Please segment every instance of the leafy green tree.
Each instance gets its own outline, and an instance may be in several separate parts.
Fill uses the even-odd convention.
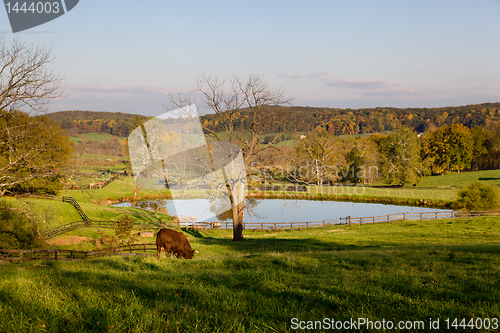
[[[33,247],[36,245],[35,226],[29,219],[29,217],[20,210],[13,206],[5,200],[0,200],[0,248],[7,249],[25,249]]]
[[[426,136],[423,142],[423,158],[432,160],[433,173],[442,173],[446,171],[457,171],[459,172],[465,168],[469,167],[472,160],[474,147],[474,140],[468,128],[460,124],[454,124],[450,126],[445,125],[435,131],[429,132]]]
[[[465,187],[458,192],[458,197],[455,204],[456,208],[470,210],[489,210],[496,209],[500,207],[500,189],[496,186],[489,185],[481,182],[476,181],[472,184]]]
[[[409,127],[405,127],[385,137],[382,137],[377,140],[381,157],[381,175],[386,183],[393,184],[418,183],[421,178],[427,174],[427,169],[421,159],[420,154],[420,145],[417,134]]]
[[[478,170],[482,169],[485,163],[484,163],[487,158],[488,148],[487,134],[485,129],[480,126],[476,126],[470,131],[472,136],[473,142],[472,163],[471,169]]]
[[[486,144],[488,151],[488,163],[487,168],[491,168],[496,169],[500,168],[500,121],[493,122],[488,126],[487,133],[487,140]]]
[[[135,241],[135,237],[132,233],[135,222],[130,215],[123,214],[119,217],[115,224],[115,234],[119,241],[123,245],[130,245]]]
[[[371,184],[374,180],[378,178],[378,169],[380,157],[378,152],[378,148],[374,141],[370,139],[359,137],[353,139],[340,139],[341,145],[345,147],[346,152],[345,159],[347,164],[347,168],[342,168],[339,173],[342,182],[352,184],[367,183]]]
[[[9,192],[13,193],[28,192],[41,192],[55,194],[61,186],[61,182],[65,177],[64,170],[72,155],[72,145],[62,129],[44,117],[33,117],[24,112],[12,110],[8,112],[0,110],[0,197]]]
[[[337,178],[339,166],[345,166],[344,151],[333,134],[327,132],[325,128],[318,127],[301,139],[295,151],[298,172],[296,175],[297,178],[306,182],[313,181],[319,186],[324,182]]]

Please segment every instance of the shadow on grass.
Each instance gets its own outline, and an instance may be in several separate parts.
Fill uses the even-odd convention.
[[[434,244],[428,245],[360,246],[310,239],[249,239],[243,242],[203,236],[195,240],[202,244],[214,244],[230,248],[238,256],[220,256],[213,258],[208,254],[198,260],[155,260],[139,258],[98,258],[79,263],[44,262],[39,268],[24,263],[20,265],[21,271],[32,270],[26,276],[36,275],[36,283],[23,283],[20,277],[18,286],[8,288],[0,283],[0,303],[3,312],[0,316],[0,331],[17,332],[39,330],[76,332],[83,331],[103,332],[112,331],[209,332],[214,331],[227,332],[290,331],[290,320],[294,317],[313,320],[328,316],[344,320],[354,317],[390,318],[418,320],[435,315],[455,317],[483,317],[497,309],[500,295],[497,267],[498,257],[489,254],[500,254],[500,245],[454,245]],[[11,265],[12,274],[17,276],[17,265]]]
[[[431,245],[399,247],[398,251],[406,250],[404,254],[383,253],[387,248],[378,248],[381,255],[344,253],[340,255],[325,251],[325,243],[311,242],[306,238],[305,243],[316,248],[309,253],[300,249],[295,253],[280,255],[273,251],[213,260],[148,260],[137,258],[100,258],[78,265],[59,263],[38,269],[41,289],[27,292],[20,297],[18,291],[0,288],[0,303],[12,318],[40,318],[49,331],[109,331],[112,326],[119,331],[137,330],[144,331],[236,331],[233,327],[244,327],[243,331],[268,331],[263,324],[271,325],[275,331],[290,331],[289,321],[294,315],[312,320],[329,316],[344,320],[358,315],[402,319],[420,319],[433,314],[470,316],[482,314],[483,308],[493,310],[500,294],[500,286],[495,284],[491,270],[482,272],[480,268],[481,261],[466,253],[500,253],[500,246],[464,245],[457,246]],[[49,293],[60,298],[55,304],[29,301]],[[278,245],[290,248],[289,240],[279,240]],[[463,274],[464,270],[474,271],[474,274]],[[244,245],[227,240],[228,244]],[[455,256],[448,256],[450,250],[455,252]],[[265,245],[273,240],[261,240]]]
[[[495,178],[487,177],[481,177],[483,178],[478,178],[478,180],[483,181],[499,180],[500,180],[500,177]]]
[[[187,228],[181,228],[182,232],[186,233],[196,238],[205,238],[197,229]]]

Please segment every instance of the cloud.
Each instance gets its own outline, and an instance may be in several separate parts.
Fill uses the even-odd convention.
[[[313,78],[324,76],[329,74],[325,71],[312,71],[314,72],[302,73],[297,73],[293,74],[283,73],[278,76],[281,77],[293,79],[308,78],[308,79]]]
[[[419,90],[411,88],[406,88],[399,85],[381,80],[373,79],[338,79],[329,76],[323,79],[324,86],[332,86],[341,88],[359,90],[360,94],[364,96],[381,96],[379,97],[388,96],[406,96],[417,95],[421,93]]]
[[[106,85],[104,84],[82,84],[80,85],[71,85],[67,87],[71,90],[78,91],[95,93],[116,94],[138,95],[149,96],[163,96],[168,95],[174,91],[174,89],[163,87],[139,86]],[[181,92],[188,92],[188,88],[184,89],[181,89]],[[175,89],[175,93],[179,91],[179,89]]]

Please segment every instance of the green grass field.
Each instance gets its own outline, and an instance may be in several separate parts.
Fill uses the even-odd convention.
[[[76,144],[81,143],[82,137],[86,137],[87,140],[93,140],[101,142],[105,142],[109,140],[110,139],[115,138],[119,140],[119,141],[124,139],[126,137],[115,136],[110,134],[102,133],[82,133],[84,134],[80,134],[76,137],[69,137],[70,140]]]
[[[2,262],[0,273],[0,332],[88,332],[292,332],[292,319],[311,321],[332,318],[342,321],[366,317],[372,321],[392,321],[396,326],[399,321],[423,322],[425,331],[439,332],[446,331],[445,318],[499,318],[500,312],[500,217],[483,217],[478,218],[434,221],[403,221],[386,224],[355,226],[341,226],[311,230],[270,232],[245,231],[246,242],[231,242],[231,230],[186,232],[194,249],[201,251],[193,260],[144,258],[102,258],[79,262],[59,262],[49,261],[16,263]],[[430,330],[428,318],[440,319],[440,330]],[[339,331],[363,332],[368,330],[363,328]]]
[[[491,170],[479,171],[467,172],[444,174],[446,175],[431,176],[423,179],[416,187],[434,187],[438,188],[443,187],[450,187],[461,188],[470,184],[476,181],[480,181],[492,185],[496,185],[500,186],[500,169],[498,170]]]

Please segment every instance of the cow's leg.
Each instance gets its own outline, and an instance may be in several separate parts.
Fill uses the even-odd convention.
[[[158,260],[160,257],[160,255],[162,247],[161,246],[157,246],[157,256]]]

